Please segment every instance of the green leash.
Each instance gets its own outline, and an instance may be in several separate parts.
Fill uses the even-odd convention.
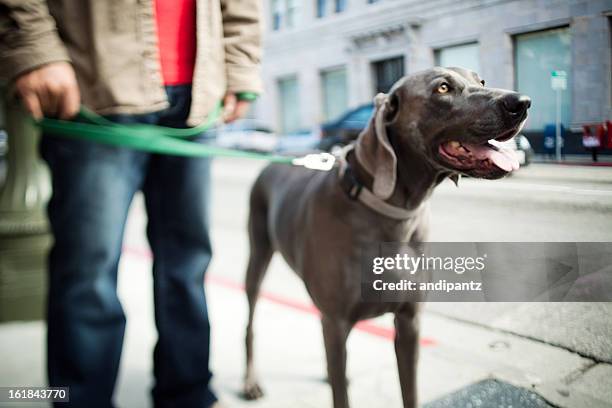
[[[217,156],[264,160],[269,162],[303,166],[311,169],[327,171],[332,169],[336,157],[328,153],[312,154],[301,157],[293,157],[223,148],[216,146],[197,143],[184,139],[200,135],[214,125],[221,115],[222,106],[219,102],[205,122],[193,128],[180,129],[146,124],[117,124],[81,106],[78,116],[80,122],[46,118],[36,122],[44,133],[92,141],[117,146],[121,146],[153,153],[175,155],[190,157],[210,157]]]

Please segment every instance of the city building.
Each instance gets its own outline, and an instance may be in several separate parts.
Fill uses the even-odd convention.
[[[284,134],[307,129],[337,116],[347,109],[369,102],[376,93],[386,91],[400,77],[435,65],[464,67],[476,70],[489,86],[518,90],[531,96],[533,104],[525,131],[537,148],[545,125],[555,123],[557,96],[551,85],[552,70],[566,77],[566,89],[560,91],[561,124],[575,132],[566,142],[566,148],[580,143],[581,125],[605,121],[612,117],[611,98],[611,44],[612,2],[592,0],[435,0],[266,0],[264,10],[266,23],[264,68],[265,92],[255,107],[255,115]]]

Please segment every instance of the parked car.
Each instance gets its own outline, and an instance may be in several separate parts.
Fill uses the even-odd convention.
[[[357,139],[360,132],[366,127],[371,116],[374,110],[373,104],[369,103],[350,110],[345,113],[335,120],[322,124],[320,128],[321,140],[319,144],[320,149],[326,151],[333,151]],[[521,166],[525,166],[531,163],[534,156],[534,151],[528,139],[524,135],[520,134],[510,140],[502,143],[504,147],[512,149],[516,151]]]
[[[345,145],[356,139],[359,134],[366,126],[374,110],[373,104],[369,103],[350,110],[340,116],[339,118],[323,124],[320,127],[321,140],[319,144],[320,149],[326,151],[332,151],[336,147],[340,147]]]
[[[271,152],[275,150],[278,142],[278,138],[270,128],[264,124],[256,120],[250,119],[241,119],[229,124],[221,125],[205,133],[207,138],[216,138],[215,144],[221,147],[262,152]]]
[[[317,150],[320,142],[320,135],[316,132],[312,130],[301,130],[285,134],[279,136],[277,145],[275,149],[277,153],[289,155],[301,155],[313,152]]]

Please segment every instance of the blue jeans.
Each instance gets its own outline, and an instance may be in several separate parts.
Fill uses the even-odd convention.
[[[51,169],[53,194],[47,209],[55,242],[49,257],[48,336],[48,375],[51,386],[70,386],[70,403],[61,407],[113,407],[112,398],[118,370],[126,321],[116,290],[118,265],[128,209],[136,191],[143,190],[148,216],[147,236],[155,258],[153,264],[155,320],[159,336],[153,353],[155,384],[152,392],[155,407],[209,407],[217,400],[210,388],[209,351],[210,329],[203,283],[204,275],[211,258],[211,246],[209,238],[209,160],[152,154],[84,141],[46,135],[41,142],[41,153]],[[184,128],[190,105],[191,86],[167,87],[171,107],[161,112],[137,116],[117,115],[109,119],[122,123],[145,123]]]

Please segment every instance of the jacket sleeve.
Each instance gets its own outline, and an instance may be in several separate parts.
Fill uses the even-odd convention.
[[[261,0],[222,0],[221,5],[223,25],[226,71],[228,91],[240,93],[246,92],[260,94],[263,88],[260,73],[262,31],[261,16]]]
[[[67,51],[59,37],[54,19],[51,17],[45,0],[0,0],[0,80],[10,81],[19,75],[47,63],[61,61],[70,61]]]

